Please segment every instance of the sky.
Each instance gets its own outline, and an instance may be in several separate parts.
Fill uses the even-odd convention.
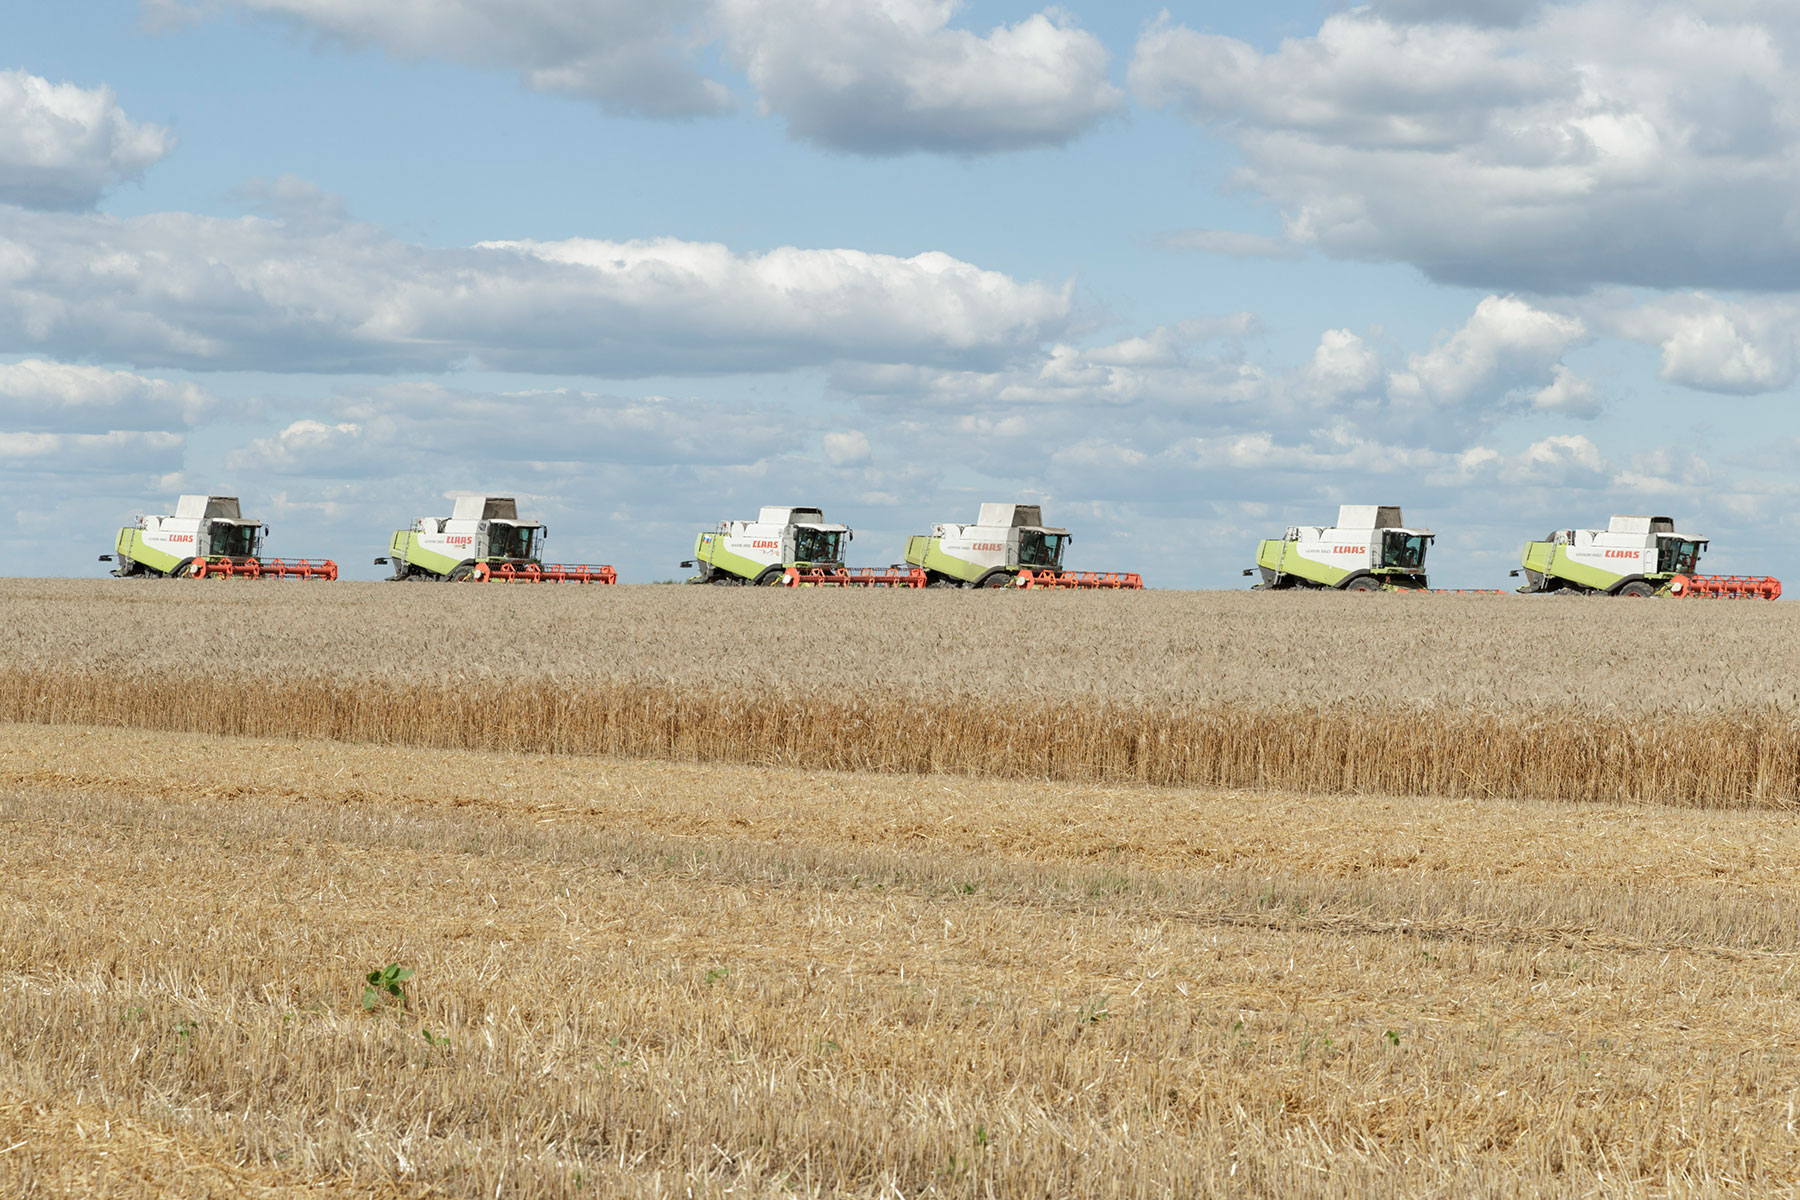
[[[349,578],[378,578],[389,534],[473,491],[508,494],[549,527],[548,561],[614,563],[626,583],[683,577],[697,531],[772,504],[814,504],[855,529],[854,564],[897,562],[907,535],[973,517],[981,501],[1033,501],[1074,534],[1069,567],[1141,571],[1150,587],[1242,587],[1258,539],[1333,520],[1339,503],[1402,504],[1408,524],[1438,533],[1429,566],[1438,587],[1505,587],[1523,541],[1623,513],[1664,514],[1711,541],[1706,571],[1800,576],[1796,402],[1800,334],[1800,8],[1787,0],[1412,0],[1070,5],[935,0],[87,0],[0,7],[0,574],[90,576],[134,513],[168,513],[180,492],[231,494],[271,526],[267,554],[336,558]]]

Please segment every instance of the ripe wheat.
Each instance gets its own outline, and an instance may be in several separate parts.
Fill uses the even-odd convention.
[[[1800,802],[1800,646],[1793,606],[1748,603],[1213,593],[1083,595],[890,593],[348,585],[331,590],[286,585],[6,581],[0,599],[12,650],[0,672],[0,719],[271,736],[1009,778],[1614,802],[1643,800],[1705,808]]]

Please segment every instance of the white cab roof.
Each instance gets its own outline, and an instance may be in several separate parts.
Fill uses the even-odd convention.
[[[175,515],[179,518],[242,520],[238,498],[226,496],[183,495],[178,498]]]
[[[811,524],[824,524],[824,518],[821,509],[810,507],[780,506],[763,506],[759,511],[758,523],[774,525]]]
[[[1042,527],[1041,507],[1037,505],[986,502],[981,504],[977,524],[984,527]]]
[[[456,497],[452,519],[478,521],[487,520],[518,521],[516,501],[513,497],[493,495],[474,495]]]
[[[1375,505],[1341,505],[1336,528],[1346,529],[1397,529],[1404,528],[1400,506]]]
[[[1636,534],[1669,533],[1674,532],[1674,524],[1671,518],[1664,516],[1614,515],[1609,519],[1608,533]]]

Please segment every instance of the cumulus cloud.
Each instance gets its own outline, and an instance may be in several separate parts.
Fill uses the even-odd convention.
[[[1587,339],[1586,329],[1578,318],[1539,309],[1515,297],[1491,296],[1480,302],[1470,320],[1427,352],[1410,355],[1406,369],[1394,373],[1389,382],[1390,394],[1403,403],[1438,406],[1493,405],[1523,386],[1548,378],[1567,352]],[[1563,392],[1572,396],[1577,388],[1574,380],[1562,378]]]
[[[245,447],[227,454],[225,465],[228,469],[259,474],[296,474],[363,477],[382,460],[364,436],[362,426],[352,422],[327,423],[311,419],[301,419],[291,423],[272,436],[254,439]]]
[[[1662,358],[1661,377],[1670,382],[1706,391],[1747,396],[1784,389],[1794,381],[1800,356],[1795,343],[1800,326],[1800,306],[1788,298],[1765,298],[1736,302],[1694,293],[1660,297],[1639,304],[1628,298],[1606,298],[1592,306],[1595,321],[1615,335],[1659,347]]]
[[[11,471],[57,475],[105,473],[158,473],[180,470],[186,440],[179,434],[157,431],[114,431],[96,434],[33,432],[0,432],[0,461]]]
[[[736,105],[728,89],[701,65],[709,51],[723,53],[757,89],[761,111],[784,118],[793,136],[834,149],[877,155],[922,150],[971,154],[1064,143],[1122,108],[1123,96],[1107,79],[1109,56],[1101,43],[1054,9],[979,34],[950,26],[959,5],[949,0],[703,0],[402,0],[207,0],[206,9],[236,8],[275,17],[349,45],[375,45],[397,56],[514,69],[530,88],[584,96],[613,111],[686,118],[727,111]]]
[[[194,425],[222,410],[220,399],[194,384],[164,380],[93,366],[29,359],[12,364],[0,363],[0,424],[13,430],[42,432],[73,431],[155,430]]]
[[[1800,10],[1759,0],[1584,0],[1548,5],[1407,0],[1330,15],[1312,37],[1289,39],[1267,53],[1239,40],[1160,22],[1140,38],[1130,71],[1131,86],[1142,103],[1178,109],[1235,141],[1245,157],[1241,180],[1281,206],[1289,239],[1346,258],[1411,262],[1439,281],[1546,291],[1581,290],[1600,283],[1784,289],[1800,268],[1800,74]]]
[[[1097,38],[1075,27],[1063,13],[1040,13],[981,35],[948,27],[957,5],[943,0],[722,0],[720,11],[730,47],[760,95],[762,111],[784,117],[792,135],[823,146],[869,154],[929,150],[976,153],[1064,143],[1122,108],[1124,95],[1107,80],[1109,56]]]
[[[1437,21],[1465,23],[1475,25],[1516,26],[1538,11],[1544,0],[1380,0],[1373,8],[1382,15],[1403,21]]]
[[[1603,411],[1604,403],[1591,382],[1583,378],[1561,362],[1552,366],[1552,382],[1532,393],[1530,402],[1532,409],[1540,412],[1555,413],[1586,419],[1596,418]]]
[[[866,462],[872,453],[869,438],[860,431],[844,432],[831,432],[824,435],[823,442],[826,455],[829,461],[838,466],[846,466]]]
[[[121,181],[135,179],[173,149],[174,137],[163,127],[129,120],[109,87],[85,89],[72,84],[57,84],[19,70],[0,71],[0,203],[55,210],[90,209],[104,192]]]
[[[730,110],[733,104],[726,88],[703,75],[694,58],[702,40],[695,27],[711,18],[710,0],[661,0],[653,5],[624,0],[205,0],[190,11],[236,8],[286,21],[296,27],[353,47],[375,46],[403,60],[438,59],[474,66],[515,69],[529,88],[582,95],[613,111],[665,117],[693,116]]]
[[[444,370],[469,365],[528,372],[580,372],[616,378],[668,373],[780,370],[841,360],[965,363],[995,362],[1062,330],[1072,310],[1069,288],[1022,282],[933,251],[905,259],[853,250],[783,248],[761,254],[738,254],[723,246],[664,239],[636,242],[512,242],[443,249],[407,243],[371,226],[162,214],[125,220],[0,208],[0,352],[103,355],[150,366],[326,371]]]

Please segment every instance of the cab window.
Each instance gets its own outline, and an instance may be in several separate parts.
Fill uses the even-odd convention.
[[[1658,569],[1660,573],[1675,574],[1692,574],[1696,569],[1700,550],[1704,543],[1696,541],[1662,537],[1659,541],[1659,558]]]
[[[217,556],[221,555],[236,558],[252,557],[256,556],[259,527],[254,525],[239,525],[213,524],[210,531],[210,554]]]
[[[1428,537],[1421,535],[1409,535],[1394,530],[1384,536],[1382,566],[1417,572],[1423,568]]]
[[[1019,565],[1025,567],[1040,567],[1060,569],[1066,536],[1026,530],[1021,532],[1019,558]]]
[[[537,555],[537,543],[540,532],[539,528],[502,525],[490,526],[490,556],[516,559],[535,559]]]
[[[801,528],[796,531],[795,546],[795,561],[810,563],[839,561],[839,551],[841,532]]]

